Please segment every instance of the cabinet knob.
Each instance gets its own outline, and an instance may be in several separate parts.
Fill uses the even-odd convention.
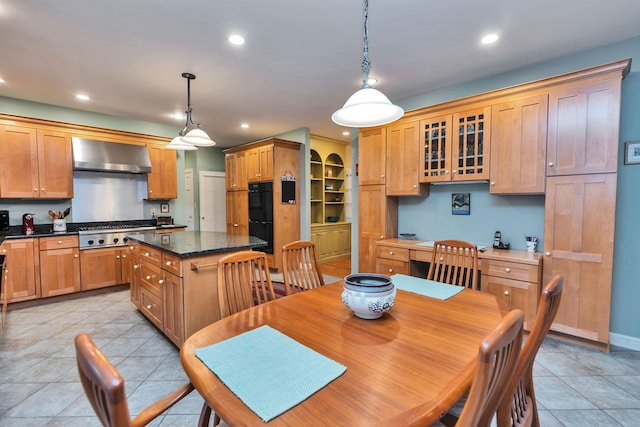
[[[147,257],[151,256],[150,255],[150,253],[146,252],[144,255]]]
[[[391,269],[390,267],[388,270],[389,273],[392,273],[393,271],[392,267]]]
[[[439,260],[441,261],[444,261],[444,258],[442,257],[441,256]]]
[[[44,192],[47,190],[44,188],[39,189],[43,192]]]
[[[167,261],[166,264],[167,266],[171,266],[172,264],[172,262],[171,261]]]
[[[384,239],[384,235],[382,235],[381,234],[380,239]]]
[[[511,269],[507,267],[506,269],[505,267],[505,272],[509,273],[511,270]]]
[[[457,172],[457,170],[453,170],[452,173],[452,174],[456,174]]]
[[[38,188],[34,188],[33,191],[36,192],[38,191]]]
[[[389,255],[394,255],[394,252],[393,251],[389,251]]]
[[[449,174],[449,170],[445,170],[444,172],[445,176],[447,174]]]
[[[383,178],[386,176],[383,174],[379,177]]]
[[[78,258],[80,256],[78,254],[74,254],[74,258]]]
[[[152,307],[152,305],[147,305],[146,307],[149,311]]]
[[[63,243],[62,241],[57,241],[57,245],[58,243],[59,245]]]
[[[495,182],[493,181],[491,181],[490,185],[493,186],[495,186]]]
[[[549,162],[548,165],[549,167],[553,167],[554,165],[554,163],[553,162]]]
[[[116,256],[116,259],[120,259],[120,256]]]
[[[238,224],[233,224],[234,227],[238,227]]]
[[[145,278],[147,279],[145,280],[150,280],[151,278],[150,274],[149,276],[148,274]]]
[[[163,284],[164,283],[164,279],[163,281],[162,279],[158,281],[159,284]]]
[[[546,257],[547,256],[551,256],[551,252],[545,252]]]
[[[129,248],[130,250],[134,250],[136,248],[134,246],[130,246]]]
[[[140,265],[133,265],[133,268],[136,269],[140,267]]]
[[[504,296],[509,296],[510,294],[510,292],[508,291],[504,291]]]
[[[414,184],[413,187],[414,189],[417,188],[417,184]]]
[[[121,255],[122,258],[126,258],[127,257],[126,254]]]

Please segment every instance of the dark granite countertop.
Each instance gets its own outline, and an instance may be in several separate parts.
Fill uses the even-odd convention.
[[[233,235],[222,232],[196,231],[184,231],[164,234],[159,234],[152,232],[139,233],[128,235],[129,239],[137,242],[144,243],[183,258],[253,249],[258,249],[267,245],[267,242],[252,236],[241,236]]]

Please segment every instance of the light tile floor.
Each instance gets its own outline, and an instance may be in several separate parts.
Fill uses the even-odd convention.
[[[78,332],[88,332],[125,379],[131,412],[134,414],[187,381],[179,360],[178,349],[166,340],[130,303],[128,290],[8,312],[7,324],[0,338],[0,426],[100,426],[84,394],[77,375],[73,339]],[[538,355],[534,372],[542,426],[640,426],[640,353],[617,348],[608,354],[547,338]],[[195,426],[197,422],[202,403],[201,397],[194,392],[154,422],[155,426]]]

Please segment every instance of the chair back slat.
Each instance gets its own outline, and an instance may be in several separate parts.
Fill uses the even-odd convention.
[[[489,334],[480,345],[477,362],[476,373],[466,402],[455,427],[488,427],[506,390],[505,389],[513,373],[521,350],[522,340],[523,313],[519,310],[513,310],[506,315],[496,329]]]
[[[274,300],[275,296],[265,253],[254,251],[240,251],[221,258],[218,262],[218,290],[220,313],[224,317],[259,304]]]
[[[302,240],[289,243],[283,247],[283,272],[285,291],[287,295],[324,286],[324,280],[319,267],[317,257],[315,243]]]
[[[563,276],[555,275],[543,289],[531,331],[522,348],[519,359],[503,400],[498,408],[497,417],[498,425],[519,427],[524,426],[540,426],[533,382],[533,364],[538,351],[553,322],[559,307],[562,293],[563,283]]]
[[[478,254],[477,245],[458,240],[441,240],[435,242],[431,262],[427,276],[428,279],[440,282],[474,289],[478,289]]]

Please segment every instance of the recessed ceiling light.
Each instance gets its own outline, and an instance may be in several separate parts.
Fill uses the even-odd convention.
[[[5,83],[5,80],[0,77],[0,83]]]
[[[88,96],[84,94],[77,94],[76,97],[79,100],[86,101],[90,100],[89,96]]]
[[[183,113],[172,113],[174,114],[170,114],[170,117],[176,120],[180,120],[181,121],[185,119],[185,117]]]
[[[350,134],[350,132],[348,131],[343,131],[342,135],[343,134],[345,136],[349,136]]]
[[[249,128],[249,124],[247,123],[242,123],[241,125],[241,129],[242,128],[246,129]]]
[[[491,44],[495,42],[499,39],[499,36],[497,34],[493,33],[494,34],[489,34],[483,37],[481,41],[483,45],[484,44]]]
[[[242,45],[245,43],[245,39],[242,36],[234,34],[234,35],[229,36],[228,40],[231,44],[236,45]]]
[[[372,86],[376,84],[379,81],[375,78],[368,78],[367,81],[368,84]]]

